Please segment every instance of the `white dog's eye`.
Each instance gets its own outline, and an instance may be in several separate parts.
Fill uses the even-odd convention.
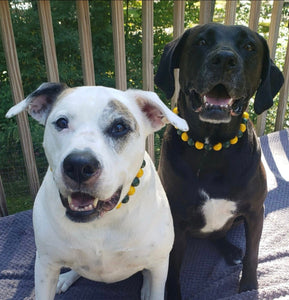
[[[122,121],[117,121],[116,123],[115,121],[109,129],[109,133],[111,136],[116,138],[121,137],[125,135],[130,131],[130,127]]]
[[[68,120],[66,118],[62,117],[60,118],[56,121],[54,123],[57,129],[60,130],[67,128],[68,128]]]

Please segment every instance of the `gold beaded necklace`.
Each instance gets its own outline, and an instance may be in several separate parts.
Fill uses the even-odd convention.
[[[240,125],[239,130],[236,136],[228,141],[222,143],[220,142],[214,145],[211,144],[207,142],[204,143],[199,141],[195,141],[191,138],[188,136],[187,132],[184,132],[176,128],[177,130],[177,134],[180,135],[181,139],[186,142],[190,146],[194,147],[199,150],[205,149],[207,151],[212,151],[210,150],[219,151],[222,149],[226,149],[230,147],[232,145],[236,144],[246,130],[247,126],[246,125],[248,121],[250,115],[246,112],[244,112],[242,116],[242,122]],[[173,110],[174,114],[178,114],[178,108],[176,106]]]
[[[136,175],[136,176],[132,182],[129,190],[127,194],[119,204],[117,205],[116,209],[119,209],[122,205],[123,204],[127,203],[129,200],[131,195],[132,196],[135,192],[135,187],[137,187],[140,183],[140,179],[143,175],[144,172],[143,169],[144,168],[146,164],[145,160],[143,160],[141,167]]]

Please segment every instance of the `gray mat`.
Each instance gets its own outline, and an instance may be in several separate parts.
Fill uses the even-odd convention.
[[[261,137],[261,141],[263,153],[263,159],[267,172],[269,191],[265,204],[265,219],[263,232],[261,240],[258,271],[259,290],[237,294],[238,282],[242,267],[241,265],[233,266],[228,266],[223,259],[209,241],[191,239],[185,258],[181,280],[184,299],[188,300],[243,299],[289,299],[289,130],[284,130]],[[26,211],[0,219],[0,300],[15,299],[34,299],[34,287],[33,272],[35,256],[35,247],[31,217],[31,211]],[[113,284],[107,284],[95,282],[82,278],[75,283],[65,294],[57,295],[55,299],[112,300],[120,299],[133,300],[139,300],[142,281],[142,274],[137,274],[126,280]],[[229,231],[229,239],[244,250],[245,241],[243,224]]]

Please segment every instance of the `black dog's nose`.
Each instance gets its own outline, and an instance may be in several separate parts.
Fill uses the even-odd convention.
[[[233,69],[237,66],[238,62],[237,56],[231,51],[229,50],[224,50],[226,49],[218,51],[211,59],[211,64],[214,66],[224,68],[224,71],[231,70],[229,69]]]
[[[99,175],[100,171],[100,164],[99,162],[91,152],[85,151],[75,151],[70,154],[64,159],[63,164],[63,173],[76,182],[81,183],[86,181],[90,179],[92,176]]]

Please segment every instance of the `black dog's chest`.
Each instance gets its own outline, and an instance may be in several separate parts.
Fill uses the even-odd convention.
[[[252,153],[245,139],[233,148],[218,152],[202,151],[187,147],[180,139],[178,135],[174,141],[174,131],[168,130],[167,134],[172,134],[170,139],[167,135],[163,146],[161,159],[162,167],[160,173],[171,207],[175,220],[179,221],[181,227],[196,237],[215,236],[228,230],[231,226],[235,218],[242,214],[242,210],[246,203],[251,201],[245,192],[255,171],[260,161],[258,151]],[[162,158],[166,157],[165,164]]]
[[[213,190],[204,189],[200,186],[192,185],[192,189],[187,191],[184,196],[185,205],[181,208],[187,208],[180,211],[180,218],[182,224],[190,234],[196,237],[201,237],[217,235],[224,231],[227,231],[238,214],[238,200],[227,196],[213,196]]]
[[[238,191],[232,190],[229,179],[226,183],[226,176],[216,175],[205,176],[202,180],[199,178],[203,176],[201,174],[193,176],[195,178],[190,181],[183,182],[181,185],[182,194],[182,198],[176,199],[172,201],[173,211],[178,212],[179,219],[185,229],[190,232],[192,236],[199,237],[212,236],[212,233],[216,236],[222,232],[227,230],[231,227],[233,220],[237,217],[239,212],[238,203]]]

